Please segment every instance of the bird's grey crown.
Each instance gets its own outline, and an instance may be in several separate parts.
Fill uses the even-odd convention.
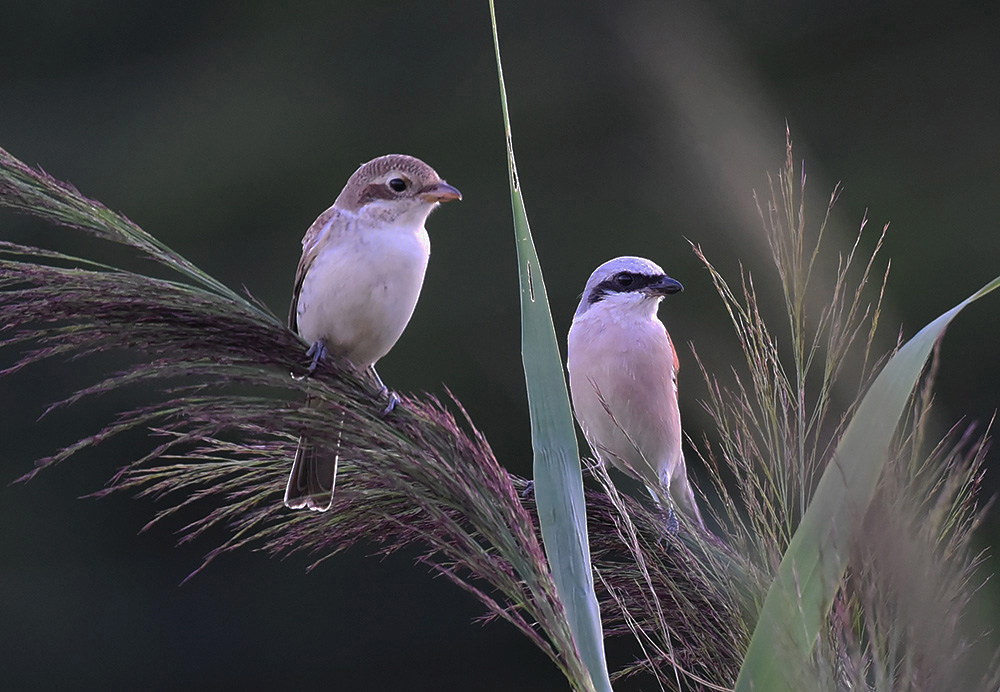
[[[632,256],[624,256],[607,261],[594,270],[587,283],[574,317],[578,317],[587,311],[590,306],[598,302],[611,292],[632,291],[637,291],[660,279],[665,275],[664,271],[660,266],[648,259]],[[635,281],[627,290],[616,285],[615,278],[624,273],[630,274]]]

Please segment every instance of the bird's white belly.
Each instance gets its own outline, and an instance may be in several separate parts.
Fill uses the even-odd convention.
[[[300,335],[310,344],[322,338],[330,351],[343,356],[359,367],[373,365],[393,347],[412,316],[421,288],[429,257],[429,241],[425,230],[421,228],[414,232],[381,231],[326,249],[319,253],[303,280],[297,307],[297,322]]]

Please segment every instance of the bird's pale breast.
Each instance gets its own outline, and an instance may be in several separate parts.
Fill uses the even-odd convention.
[[[309,344],[323,338],[330,350],[344,356],[360,368],[372,365],[389,351],[401,335],[412,315],[420,292],[429,256],[429,239],[422,225],[411,229],[391,227],[351,235],[336,244],[329,244],[319,252],[303,280],[297,307],[299,333]]]
[[[623,470],[654,487],[661,482],[661,471],[674,468],[681,455],[680,420],[676,392],[673,351],[662,324],[656,319],[630,319],[620,314],[612,316],[599,309],[592,309],[575,320],[568,339],[568,366],[571,391],[575,412],[591,446],[607,450],[606,459]],[[605,409],[599,397],[603,397],[614,418]]]

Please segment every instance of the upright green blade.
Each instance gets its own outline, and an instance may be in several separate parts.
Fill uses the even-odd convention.
[[[522,356],[528,394],[534,456],[534,491],[543,541],[559,597],[565,609],[577,650],[589,672],[594,690],[608,691],[612,690],[605,660],[600,612],[595,594],[587,531],[584,494],[578,446],[560,354],[539,262],[530,232],[516,171],[493,3],[490,7],[505,129],[521,292],[522,330]]]
[[[782,560],[778,574],[768,593],[737,681],[736,692],[782,692],[796,689],[795,673],[805,666],[846,569],[850,545],[861,524],[874,492],[898,423],[931,351],[953,317],[970,303],[1000,286],[1000,277],[929,324],[908,342],[885,366],[862,401],[839,444],[834,458],[821,478],[815,494]]]

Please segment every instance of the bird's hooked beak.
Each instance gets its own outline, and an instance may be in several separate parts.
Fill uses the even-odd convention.
[[[462,194],[457,188],[443,181],[441,181],[424,188],[417,194],[421,199],[427,202],[444,202],[462,199]]]
[[[664,296],[680,292],[684,290],[682,284],[676,280],[666,275],[662,275],[655,280],[644,287],[644,291],[656,296]]]

